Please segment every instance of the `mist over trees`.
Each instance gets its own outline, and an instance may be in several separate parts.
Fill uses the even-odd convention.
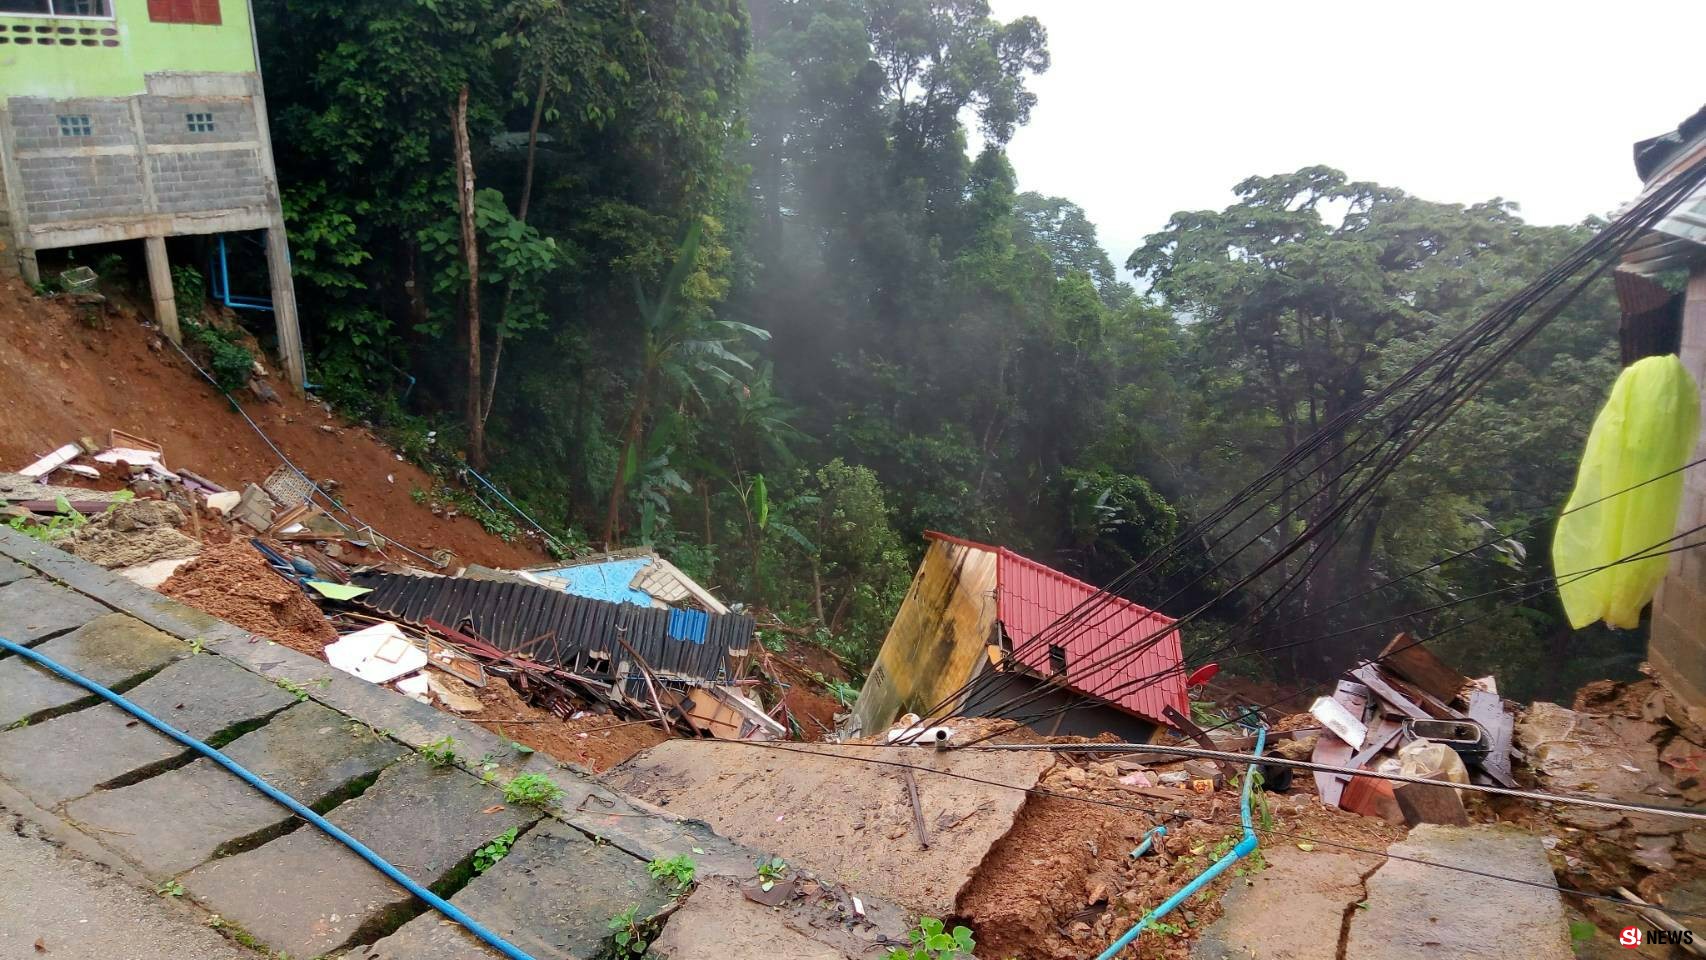
[[[454,474],[455,453],[480,464],[569,547],[650,543],[727,596],[770,607],[864,667],[906,587],[926,528],[1001,543],[1099,583],[1147,556],[1322,424],[1532,278],[1596,228],[1527,225],[1511,203],[1439,204],[1323,167],[1252,172],[1223,210],[1182,211],[1134,251],[1104,251],[1085,212],[1069,199],[1024,192],[1003,148],[1037,105],[1029,81],[1051,67],[1046,30],[1034,17],[998,22],[982,0],[448,0],[371,6],[320,0],[257,0],[258,31],[313,376],[323,396],[392,432],[404,448]],[[1240,668],[1322,675],[1404,626],[1424,631],[1479,617],[1441,642],[1466,671],[1502,671],[1513,697],[1574,682],[1627,669],[1639,653],[1630,637],[1568,631],[1552,598],[1501,607],[1497,598],[1371,630],[1355,626],[1541,577],[1549,525],[1350,604],[1335,602],[1494,535],[1541,521],[1563,501],[1590,418],[1616,371],[1616,313],[1608,283],[1581,300],[1409,461],[1278,615],[1249,636],[1249,647],[1290,643],[1278,662],[1251,656]],[[1178,613],[1205,600],[1244,562],[1192,584],[1228,547],[1205,543],[1200,553],[1133,586],[1132,598]],[[474,189],[469,207],[479,276],[470,282],[457,189],[454,110],[464,90]],[[1214,612],[1229,622],[1259,593]]]

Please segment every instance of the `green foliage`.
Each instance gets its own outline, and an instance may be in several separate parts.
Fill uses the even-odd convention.
[[[180,315],[186,318],[194,318],[200,315],[207,298],[207,288],[206,279],[198,268],[182,264],[171,267],[170,273],[173,296]]]
[[[155,891],[158,895],[165,897],[182,897],[186,891],[182,884],[174,878],[163,882],[156,886]]]
[[[631,906],[611,917],[606,926],[611,932],[611,956],[617,960],[644,956],[651,941],[655,938],[659,924],[654,919],[637,917],[638,906]]]
[[[503,789],[506,802],[539,807],[545,807],[556,803],[563,795],[564,790],[544,774],[532,773],[517,776],[506,783]]]
[[[487,188],[476,191],[474,205],[476,234],[480,247],[481,288],[494,298],[486,315],[497,317],[499,337],[511,336],[542,327],[547,319],[542,306],[548,275],[568,259],[555,240],[515,217],[499,190]],[[447,192],[442,199],[445,215],[417,232],[420,250],[435,267],[430,288],[437,295],[431,321],[421,330],[436,337],[444,335],[442,324],[449,318],[459,293],[467,288],[467,268],[461,252],[459,218],[455,198]],[[520,291],[519,298],[501,299],[504,290]],[[497,311],[498,304],[507,302],[507,310]]]
[[[190,342],[200,347],[205,353],[210,371],[221,390],[229,394],[246,386],[253,372],[254,356],[240,341],[235,334],[213,326],[186,320],[182,325]]]
[[[759,860],[757,866],[757,875],[763,890],[768,891],[785,878],[789,868],[785,860],[780,857],[771,857]]]
[[[648,863],[648,872],[655,881],[669,885],[678,894],[686,891],[694,884],[696,872],[696,862],[684,853],[667,858],[655,858]]]
[[[321,678],[304,683],[282,678],[274,680],[276,686],[293,696],[299,703],[308,701],[311,695],[310,691],[311,687],[325,688],[331,684],[331,678]]]
[[[518,835],[518,828],[513,827],[495,837],[476,851],[473,860],[473,869],[476,874],[482,874],[507,856]]]
[[[955,958],[971,956],[977,946],[971,930],[964,926],[956,926],[949,932],[941,920],[931,917],[920,917],[917,926],[908,932],[911,948],[891,948],[886,955],[886,960],[951,960]]]
[[[1126,259],[1145,293],[1121,281],[1084,210],[1066,198],[1024,193],[1002,149],[1034,105],[1030,79],[1049,67],[1046,33],[1034,18],[996,19],[985,0],[664,0],[657,3],[449,0],[361,9],[331,0],[295,0],[256,9],[299,295],[319,394],[376,427],[436,480],[420,497],[453,506],[508,540],[523,534],[514,513],[457,479],[467,372],[459,230],[455,223],[448,109],[466,84],[475,169],[484,373],[500,384],[485,424],[494,477],[553,534],[552,553],[576,553],[593,530],[609,545],[651,543],[708,586],[801,626],[858,670],[868,664],[907,588],[926,528],[997,542],[1101,584],[1148,557],[1322,425],[1439,345],[1597,228],[1526,225],[1508,202],[1441,205],[1319,166],[1244,181],[1226,209],[1181,212]],[[1545,577],[1545,527],[1346,607],[1326,605],[1503,530],[1513,531],[1557,509],[1590,418],[1616,368],[1616,307],[1601,283],[1523,350],[1383,485],[1374,503],[1335,522],[1330,557],[1293,556],[1220,605],[1185,640],[1206,647],[1280,583],[1299,587],[1241,638],[1246,648],[1286,643],[1286,672],[1330,674],[1385,637],[1356,625]],[[1469,673],[1497,672],[1515,697],[1559,695],[1588,675],[1628,675],[1641,656],[1639,636],[1566,629],[1550,600],[1498,611],[1494,599],[1405,624],[1419,633],[1468,618],[1440,650]],[[1255,567],[1244,557],[1197,581],[1238,543],[1294,533],[1303,504],[1280,499],[1224,541],[1213,538],[1128,586],[1128,596],[1192,610]],[[1345,453],[1349,437],[1334,437],[1296,476]],[[231,353],[221,383],[247,376]]]
[[[446,736],[436,741],[417,747],[417,754],[435,767],[446,767],[456,763],[457,755],[455,748],[455,738]]]
[[[88,522],[88,518],[73,508],[70,502],[64,496],[56,497],[55,512],[45,520],[35,516],[15,516],[6,522],[9,528],[44,543],[48,543],[69,536]]]

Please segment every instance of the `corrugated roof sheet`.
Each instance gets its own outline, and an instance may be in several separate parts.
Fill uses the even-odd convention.
[[[610,677],[611,666],[629,659],[616,639],[619,633],[660,676],[718,681],[743,677],[755,624],[750,617],[636,606],[581,597],[532,584],[370,572],[356,575],[353,582],[373,590],[352,602],[382,615],[421,626],[429,618],[455,628],[467,623],[475,634],[502,650],[524,654],[600,680],[630,680],[634,677]]]
[[[1093,586],[1005,548],[988,545],[929,531],[926,536],[996,553],[998,557],[997,616],[1022,664],[1043,676],[1052,673],[1050,650],[1045,646],[1031,650],[1022,649],[1032,639],[1091,596],[1099,597],[1093,613],[1061,634],[1054,642],[1065,650],[1067,686],[1080,693],[1099,698],[1136,715],[1165,724],[1163,708],[1170,706],[1188,714],[1189,704],[1183,673],[1177,669],[1183,659],[1178,631],[1173,631],[1142,653],[1090,670],[1084,668],[1122,650],[1134,649],[1177,621],[1123,598],[1102,594]],[[1134,687],[1110,696],[1098,692],[1114,690],[1131,681]],[[1152,682],[1146,679],[1165,673]]]

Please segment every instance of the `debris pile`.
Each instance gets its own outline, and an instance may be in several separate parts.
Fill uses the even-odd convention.
[[[1706,710],[1686,707],[1657,681],[1646,679],[1631,683],[1596,681],[1580,690],[1571,708],[1541,701],[1530,706],[1516,725],[1516,740],[1540,789],[1639,804],[1695,807],[1706,804]],[[1604,891],[1627,886],[1649,901],[1664,902],[1666,891],[1690,879],[1706,876],[1706,829],[1690,821],[1657,815],[1561,805],[1531,814],[1537,827],[1545,830],[1561,882],[1585,890]]]
[[[1469,680],[1442,662],[1417,641],[1400,632],[1374,661],[1366,661],[1348,671],[1331,696],[1318,698],[1308,711],[1321,726],[1309,755],[1315,763],[1459,783],[1478,782],[1513,788],[1512,753],[1514,719],[1498,694],[1494,677]],[[1424,822],[1464,825],[1469,821],[1458,790],[1334,772],[1315,772],[1316,791],[1327,805],[1411,826]]]
[[[676,567],[649,551],[628,551],[521,570],[458,566],[452,556],[424,558],[350,522],[325,492],[334,482],[315,482],[286,462],[262,480],[231,489],[167,461],[167,451],[146,438],[113,430],[103,443],[80,439],[37,458],[17,474],[0,474],[7,524],[266,638],[445,709],[493,723],[517,741],[548,744],[566,756],[606,766],[666,736],[780,739],[799,727],[784,699],[796,685],[754,675],[754,620],[731,609]],[[630,744],[626,752],[607,756],[605,744]]]
[[[187,522],[186,512],[174,503],[156,500],[133,500],[114,504],[74,531],[60,548],[109,570],[194,558],[201,550],[201,544],[177,529]]]

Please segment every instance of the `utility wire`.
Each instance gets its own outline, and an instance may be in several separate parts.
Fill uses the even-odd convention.
[[[172,338],[165,337],[166,342],[172,345],[187,363],[223,394],[233,407],[282,462],[310,487],[311,493],[320,496],[334,511],[343,513],[355,523],[358,529],[371,532],[413,556],[441,569],[443,564],[378,531],[357,516],[332,497],[290,459],[236,400]]]
[[[1350,634],[1527,587],[1537,587],[1532,593],[1500,605],[1482,616],[1458,623],[1427,638],[1431,640],[1450,631],[1490,617],[1505,609],[1519,605],[1550,590],[1622,564],[1651,559],[1706,545],[1706,541],[1687,543],[1661,550],[1659,548],[1706,529],[1705,523],[1676,534],[1666,540],[1604,565],[1526,583],[1510,585],[1419,610],[1327,634],[1290,641],[1250,652],[1256,654],[1267,653]],[[1098,696],[1124,695],[1128,686],[1141,687],[1169,674],[1182,671],[1186,668],[1181,664],[1166,668],[1151,675],[1130,680]],[[1042,713],[1019,718],[1020,723],[1031,724],[1094,703],[1094,699],[1081,696],[1077,699]],[[1011,702],[1007,705],[981,715],[992,717],[1010,717],[1023,703]],[[1409,647],[1401,647],[1369,662],[1377,663]],[[972,743],[978,743],[998,734],[988,734]],[[1225,650],[1236,644],[1234,640],[1218,649]],[[1211,657],[1220,651],[1212,650],[1203,656]],[[1050,677],[1048,684],[1058,684],[1058,679]],[[1294,699],[1295,695],[1267,705]],[[1056,685],[1048,689],[1062,689]]]
[[[1156,753],[1196,759],[1224,760],[1242,763],[1254,762],[1266,766],[1282,766],[1309,771],[1368,777],[1400,783],[1439,786],[1448,782],[1430,778],[1360,769],[1353,767],[1290,759],[1273,755],[1260,755],[1176,745],[1089,742],[1076,744],[1033,743],[986,744],[978,749],[1002,751]],[[1488,785],[1449,783],[1455,789],[1550,803],[1706,821],[1706,811],[1604,800],[1590,797],[1534,791]]]
[[[874,757],[795,748],[775,743],[743,740],[727,740],[718,742],[910,770],[1046,797],[1141,813],[1157,821],[1163,821],[1178,816],[1224,826],[1242,826],[1218,818],[1175,811],[1163,811],[1145,806],[1057,792],[1043,787],[1027,787],[931,767]],[[1483,878],[1533,887],[1565,895],[1604,902],[1636,910],[1640,905],[1619,897],[1577,890],[1557,885],[1367,848],[1339,841],[1257,827],[1257,831],[1266,835],[1338,848],[1390,860],[1396,860]],[[1667,909],[1673,916],[1706,920],[1706,913]]]
[[[1431,361],[1443,360],[1446,368],[1435,375],[1433,385],[1445,384],[1472,351],[1486,345],[1507,330],[1515,318],[1564,280],[1607,251],[1614,252],[1625,242],[1661,218],[1706,170],[1702,163],[1639,204],[1535,284],[1444,345],[1393,384],[1350,409],[1300,447],[1311,451],[1336,435],[1353,418],[1372,411],[1395,394],[1396,388],[1415,380]],[[1444,421],[1451,409],[1471,396],[1501,363],[1532,338],[1611,264],[1606,260],[1549,307],[1538,318],[1467,377],[1463,385],[1448,389],[1445,395],[1423,402],[1428,389],[1398,406],[1414,419],[1418,403],[1423,410],[1444,403],[1439,417],[1402,442],[1346,500],[1347,504],[1329,509],[1325,522],[1332,523],[1342,517],[1349,503],[1364,496]],[[1079,620],[1095,602],[1107,604],[1107,596],[1130,571],[1104,591],[1087,599],[1022,645],[1034,646],[1056,626]],[[1256,572],[1264,572],[1319,535],[1321,522],[1314,524]],[[1300,460],[1293,459],[1294,449],[1276,470],[1253,482],[1245,491],[1259,488]],[[1206,527],[1199,523],[1162,553],[1172,554]],[[1211,525],[1229,514],[1246,494],[1242,492],[1208,520]],[[944,706],[964,696],[964,689],[949,693],[930,713],[934,715]],[[1248,583],[1254,577],[1246,577],[1216,600]],[[1201,615],[1204,605],[1185,619]],[[1386,442],[1398,437],[1395,431]],[[1167,632],[1177,631],[1176,623]]]

